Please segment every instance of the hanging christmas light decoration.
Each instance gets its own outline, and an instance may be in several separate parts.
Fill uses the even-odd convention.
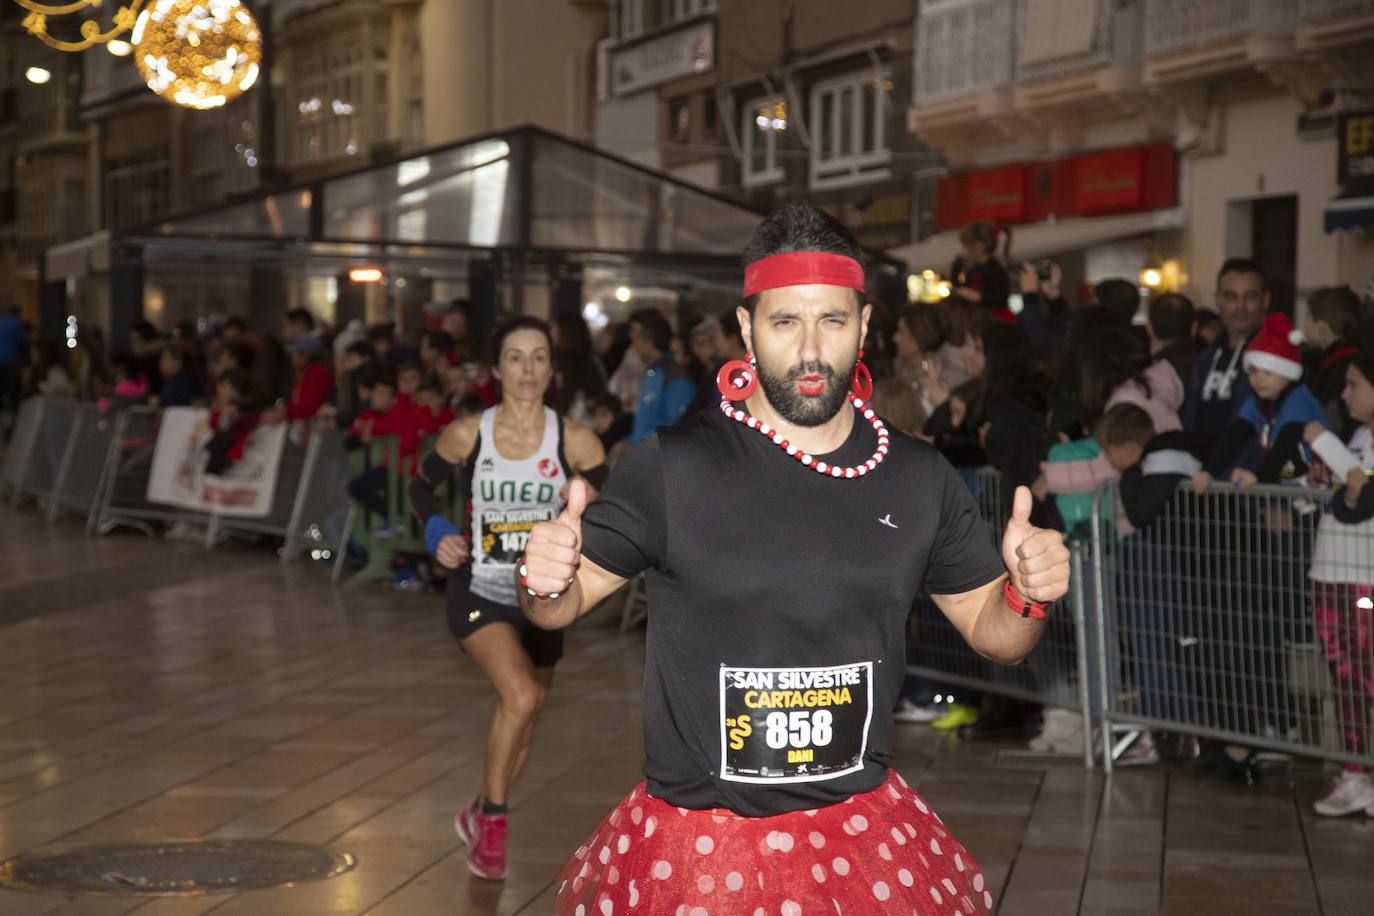
[[[150,0],[136,20],[131,36],[136,66],[149,88],[167,101],[185,107],[202,110],[220,107],[250,89],[258,78],[262,54],[260,29],[241,0]]]
[[[133,29],[145,0],[131,0],[117,10],[108,30],[96,19],[84,19],[78,29],[80,40],[67,40],[51,35],[48,28],[48,17],[63,17],[86,10],[99,9],[103,0],[70,0],[58,3],[35,0],[13,0],[28,13],[21,22],[26,32],[53,48],[68,52],[79,52],[98,44],[108,43]]]

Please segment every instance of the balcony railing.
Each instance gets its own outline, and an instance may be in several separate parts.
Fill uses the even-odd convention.
[[[1002,87],[1009,87],[1012,81],[1017,43],[1017,0],[975,0],[964,2],[948,1],[940,4],[923,5],[918,21],[917,52],[915,62],[915,98],[918,106]]]
[[[1318,23],[1350,13],[1374,11],[1369,0],[1298,0],[1299,17],[1303,23]]]
[[[1162,56],[1215,44],[1222,44],[1253,34],[1291,34],[1297,23],[1298,0],[1146,0],[1145,21],[1145,55]]]
[[[1021,84],[1053,80],[1098,68],[1139,64],[1143,42],[1142,27],[1143,1],[1122,3],[1118,0],[1097,0],[1090,51],[1032,63],[1025,60],[1024,37],[1028,28],[1025,0],[1020,0],[1018,14],[1024,26],[1017,31],[1022,37],[1018,51],[1017,82]]]

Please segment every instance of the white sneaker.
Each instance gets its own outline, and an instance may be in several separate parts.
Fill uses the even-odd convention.
[[[932,722],[943,714],[945,709],[943,704],[932,704],[921,706],[904,697],[896,707],[893,714],[896,721],[901,722],[926,724]]]
[[[1045,714],[1041,733],[1029,742],[1029,749],[1039,753],[1081,753],[1083,748],[1083,718],[1081,714],[1069,710],[1057,709],[1048,709]]]
[[[1141,732],[1134,742],[1114,761],[1114,765],[1120,767],[1156,765],[1159,761],[1160,757],[1150,732]]]
[[[1374,784],[1366,772],[1343,771],[1335,781],[1332,791],[1327,796],[1313,803],[1314,811],[1319,815],[1331,817],[1345,816],[1374,806]]]

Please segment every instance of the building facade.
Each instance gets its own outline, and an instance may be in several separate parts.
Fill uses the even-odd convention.
[[[913,238],[912,203],[924,170],[939,159],[903,127],[911,95],[914,30],[911,0],[874,0],[859,4],[816,3],[793,0],[620,0],[611,9],[612,37],[601,45],[597,139],[602,147],[765,210],[788,200],[807,199],[845,219],[867,246],[883,249],[905,244]]]
[[[597,44],[607,29],[606,0],[247,0],[268,36],[271,65],[255,89],[221,109],[194,111],[173,107],[146,90],[130,56],[116,57],[103,46],[73,55],[52,51],[22,31],[15,4],[0,5],[4,60],[0,80],[0,261],[5,270],[3,295],[21,304],[45,333],[60,335],[68,314],[104,327],[118,343],[131,317],[111,314],[111,233],[212,207],[274,188],[294,186],[525,122],[586,138],[594,125]],[[141,277],[142,315],[163,326],[182,316],[234,312],[233,303],[255,294],[236,268],[227,268],[220,283],[191,282],[178,275]],[[335,294],[332,277],[293,277],[288,303],[313,305],[327,318]],[[24,78],[36,61],[51,78],[39,85]]]
[[[1201,304],[1211,305],[1216,271],[1228,256],[1254,256],[1271,275],[1276,306],[1290,312],[1316,287],[1345,282],[1361,290],[1374,272],[1374,248],[1364,235],[1324,233],[1324,211],[1342,190],[1336,182],[1338,112],[1361,102],[1347,91],[1372,85],[1367,70],[1374,39],[1374,2],[1349,0],[920,0],[917,16],[916,92],[907,115],[910,131],[944,152],[949,173],[937,180],[934,194],[918,202],[922,237],[902,251],[913,268],[943,268],[957,251],[956,227],[969,218],[1002,220],[1014,229],[1013,257],[1054,256],[1076,286],[1157,267],[1161,286],[1183,290]]]

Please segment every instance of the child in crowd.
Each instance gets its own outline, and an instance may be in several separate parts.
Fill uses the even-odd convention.
[[[1363,756],[1367,753],[1370,705],[1374,698],[1374,562],[1374,489],[1369,478],[1374,466],[1374,348],[1356,353],[1348,366],[1342,400],[1357,428],[1347,445],[1318,422],[1309,422],[1303,437],[1323,463],[1316,471],[1324,469],[1338,489],[1319,525],[1309,576],[1313,583],[1315,626],[1326,652],[1338,699],[1337,713],[1347,753]],[[1362,765],[1348,763],[1329,794],[1313,804],[1317,815],[1340,816],[1360,811],[1374,816],[1374,783]]]
[[[1302,381],[1303,369],[1292,325],[1283,314],[1271,313],[1244,351],[1243,362],[1252,391],[1242,406],[1234,423],[1222,434],[1201,470],[1193,478],[1199,494],[1216,478],[1230,470],[1230,479],[1243,490],[1257,482],[1303,482],[1291,473],[1291,463],[1268,461],[1272,451],[1277,459],[1287,451],[1275,448],[1282,435],[1299,436],[1310,421],[1326,422],[1325,409]]]
[[[608,454],[613,446],[622,441],[630,432],[634,416],[624,411],[620,399],[612,394],[602,394],[592,401],[592,425]]]
[[[437,378],[430,377],[420,384],[415,396],[415,414],[423,436],[431,436],[439,434],[455,418],[455,414],[445,403],[441,384]]]
[[[1052,445],[1046,462],[1041,463],[1042,475],[1032,488],[1033,494],[1042,499],[1054,493],[1068,541],[1090,542],[1094,493],[1099,486],[1138,465],[1155,432],[1150,414],[1136,403],[1117,403],[1096,421],[1093,438]],[[1030,749],[1037,752],[1081,753],[1084,739],[1083,718],[1080,712],[1059,708],[1046,709],[1041,733],[1029,743]],[[1043,690],[1051,694],[1069,695],[1068,680],[1077,673],[1062,669],[1053,656],[1042,653],[1030,661]],[[1123,534],[1134,529],[1118,509],[1115,529]],[[1099,511],[1105,519],[1113,516],[1110,496],[1104,496]],[[1099,686],[1089,683],[1089,698],[1096,704],[1100,695]],[[1097,643],[1095,630],[1083,634],[1089,648]],[[1084,623],[1089,626],[1097,617],[1085,607]],[[1083,591],[1084,600],[1092,600],[1087,589]]]
[[[1313,393],[1326,410],[1328,425],[1346,439],[1353,433],[1357,425],[1350,416],[1342,398],[1346,380],[1346,371],[1357,350],[1353,343],[1359,328],[1361,305],[1359,297],[1347,286],[1319,288],[1309,295],[1303,325],[1303,339],[1310,348],[1304,355],[1309,382]]]
[[[100,411],[106,413],[135,405],[147,404],[150,394],[150,384],[147,378],[141,371],[136,358],[129,354],[119,354],[111,359],[113,382],[109,395],[100,398],[98,404]]]
[[[423,380],[423,370],[418,362],[411,360],[406,360],[398,365],[395,372],[398,396],[398,401],[404,405],[413,403]]]
[[[351,447],[366,447],[375,437],[396,436],[398,440],[397,454],[402,474],[413,473],[420,437],[420,427],[412,405],[401,400],[396,373],[381,368],[371,380],[369,407],[362,411],[352,426],[347,444]],[[348,491],[353,498],[364,506],[375,519],[380,519],[384,531],[388,515],[387,483],[391,468],[392,452],[388,449],[383,452],[380,463],[368,468],[348,482]]]
[[[1204,550],[1220,549],[1229,568],[1209,570],[1210,578],[1238,583],[1225,601],[1229,610],[1215,621],[1215,637],[1204,648],[1215,655],[1203,663],[1218,675],[1223,698],[1220,709],[1214,711],[1222,725],[1244,732],[1259,733],[1281,740],[1295,740],[1300,712],[1288,687],[1285,644],[1305,639],[1307,592],[1300,558],[1308,555],[1315,516],[1302,511],[1300,504],[1269,498],[1222,502],[1221,511],[1233,512],[1233,524],[1216,526]],[[1232,425],[1217,440],[1200,471],[1194,475],[1195,492],[1202,494],[1214,478],[1227,475],[1242,493],[1257,482],[1303,485],[1310,451],[1301,440],[1308,423],[1327,424],[1324,407],[1302,381],[1303,368],[1292,325],[1284,315],[1272,312],[1247,346],[1241,358],[1251,389]],[[1257,777],[1254,755],[1234,746],[1226,751],[1231,763],[1245,766],[1245,781]]]
[[[243,456],[247,441],[259,423],[260,415],[249,407],[247,378],[241,370],[230,370],[219,377],[209,419],[213,434],[206,448],[208,456],[206,473],[223,474]]]
[[[1042,475],[1032,488],[1033,495],[1042,500],[1053,494],[1068,540],[1089,540],[1091,536],[1087,526],[1091,521],[1093,494],[1098,487],[1139,463],[1146,447],[1156,433],[1150,414],[1135,403],[1123,402],[1112,405],[1096,424],[1092,438],[1056,444],[1050,447],[1046,461],[1041,464]],[[1120,521],[1127,534],[1130,529],[1129,521],[1123,516]],[[1110,512],[1108,505],[1103,505],[1102,512]]]

